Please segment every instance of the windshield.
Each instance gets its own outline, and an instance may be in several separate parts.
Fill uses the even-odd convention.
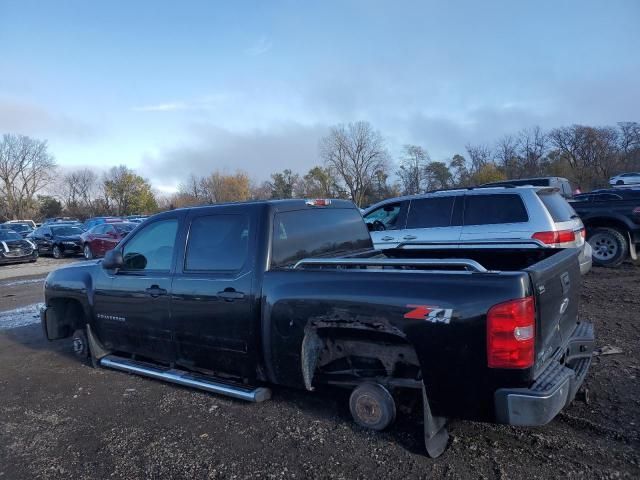
[[[22,238],[19,234],[13,231],[9,230],[0,230],[0,240],[6,241],[7,240],[21,240]]]
[[[114,226],[116,230],[120,233],[127,233],[131,231],[137,225],[132,224],[124,223],[122,224],[115,224]]]
[[[83,233],[82,229],[77,227],[69,226],[60,226],[58,227],[52,227],[51,229],[54,235],[59,236],[70,236],[79,235]]]
[[[32,229],[28,226],[24,224],[13,224],[9,225],[10,230],[12,230],[18,232],[22,232],[31,230]]]

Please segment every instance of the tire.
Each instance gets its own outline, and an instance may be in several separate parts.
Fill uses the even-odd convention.
[[[83,248],[83,250],[84,258],[87,260],[92,260],[94,257],[93,253],[89,244],[87,243],[86,243]]]
[[[59,245],[54,245],[52,249],[52,254],[55,259],[59,259],[63,258],[63,255],[62,250]]]
[[[593,249],[592,260],[595,265],[605,267],[616,267],[623,263],[628,256],[629,252],[629,247],[624,235],[616,229],[602,227],[604,228],[596,228],[589,236],[588,241]]]
[[[616,181],[616,185],[624,185],[624,181],[621,180],[617,180],[619,181]]]
[[[78,358],[83,361],[87,361],[89,357],[89,345],[87,337],[84,329],[78,329],[73,333],[72,338],[72,347],[74,355]]]
[[[372,383],[363,383],[354,389],[350,397],[349,404],[351,413],[355,422],[362,427],[379,431],[384,429],[390,425],[395,420],[396,412],[396,406],[393,397],[387,389],[380,384]]]

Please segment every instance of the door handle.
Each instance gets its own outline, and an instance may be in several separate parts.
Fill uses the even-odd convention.
[[[235,300],[243,299],[246,295],[242,292],[238,292],[234,289],[230,288],[224,290],[217,293],[217,296],[225,300],[226,301],[231,302]]]
[[[413,235],[407,235],[402,238],[405,240],[413,240],[417,238],[417,236]]]
[[[382,237],[381,240],[385,241],[389,241],[394,239],[394,237],[388,236],[384,236],[386,237]]]
[[[145,290],[151,297],[155,298],[161,295],[163,295],[167,294],[167,290],[161,288],[157,285],[153,285]]]

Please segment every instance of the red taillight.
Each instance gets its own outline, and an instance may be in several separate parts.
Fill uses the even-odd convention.
[[[575,232],[572,230],[562,230],[560,231],[554,231],[538,232],[533,234],[531,238],[538,240],[547,245],[553,245],[562,243],[575,242],[576,238]]]
[[[327,206],[331,204],[331,199],[311,199],[313,200],[308,200],[304,203],[309,206]]]
[[[534,362],[535,347],[535,309],[533,297],[528,297],[521,299],[513,300],[492,306],[487,313],[487,359],[489,368],[516,369],[523,369],[531,367]]]

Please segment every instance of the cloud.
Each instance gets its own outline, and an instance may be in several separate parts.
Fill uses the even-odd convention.
[[[95,131],[94,127],[83,121],[78,120],[64,114],[54,113],[38,105],[28,102],[20,101],[13,99],[0,98],[0,131],[37,136],[54,136],[60,138],[79,140],[88,140],[95,137]]]
[[[151,179],[154,183],[163,184],[184,180],[189,174],[207,175],[216,170],[232,172],[238,169],[246,171],[254,181],[267,180],[271,173],[289,168],[296,172],[304,173],[309,169],[320,162],[318,155],[318,144],[321,137],[327,133],[327,127],[322,125],[307,126],[297,123],[287,123],[273,126],[267,129],[260,129],[248,131],[233,131],[213,124],[193,124],[189,129],[191,137],[186,144],[169,147],[156,156],[148,156],[143,162],[143,174]]]
[[[138,112],[168,112],[172,111],[185,110],[191,108],[188,104],[184,102],[171,102],[167,103],[163,103],[134,107],[130,110]]]
[[[268,38],[263,36],[255,43],[251,46],[245,49],[244,52],[246,55],[253,56],[259,56],[264,54],[271,50],[273,44]]]
[[[209,110],[219,107],[222,105],[227,104],[231,101],[235,101],[239,98],[239,94],[230,92],[228,93],[219,93],[206,95],[190,100],[170,101],[153,104],[132,107],[130,111],[137,112],[173,112],[186,111]]]

